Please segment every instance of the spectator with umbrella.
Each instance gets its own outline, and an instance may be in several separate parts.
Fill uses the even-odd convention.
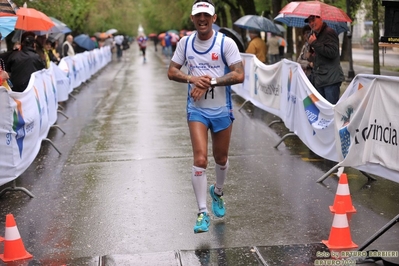
[[[54,48],[55,42],[56,41],[51,41],[48,37],[45,42],[44,48],[45,54],[46,52],[48,56],[50,61],[58,65],[58,64],[60,60],[56,52],[55,51],[55,46]]]
[[[269,64],[273,64],[278,62],[279,61],[280,61],[279,41],[279,38],[275,33],[271,33],[271,37],[268,39],[267,44],[268,50]]]
[[[177,43],[180,39],[179,35],[172,31],[171,33],[170,31],[168,32],[171,37],[172,53],[172,54],[174,53],[176,49]]]
[[[302,29],[302,33],[304,41],[304,43],[300,53],[298,57],[297,56],[297,61],[301,66],[306,75],[312,83],[312,75],[311,77],[313,70],[313,62],[309,62],[308,58],[309,59],[313,52],[308,42],[308,37],[310,36],[311,30],[310,26],[309,25],[305,25]]]
[[[120,60],[122,56],[122,45],[124,38],[124,36],[122,35],[118,35],[114,37],[114,39],[117,51],[117,56],[118,60]]]
[[[125,50],[129,49],[130,48],[129,41],[129,36],[127,35],[125,36],[124,37],[122,44],[122,49]]]
[[[166,57],[171,58],[173,54],[172,43],[172,36],[168,33],[170,32],[166,32],[163,39],[164,41],[164,52]]]
[[[284,40],[283,36],[278,36],[279,42],[279,56],[280,56],[279,60],[282,60],[284,58],[286,43],[285,38]]]
[[[35,49],[36,51],[44,62],[45,62],[45,67],[48,68],[50,67],[50,59],[48,54],[45,49],[45,43],[47,39],[45,35],[39,35],[38,37],[37,35],[35,40],[36,44]]]
[[[70,34],[68,34],[65,41],[62,46],[62,52],[61,57],[72,56],[76,55],[75,54],[75,50],[73,46],[73,41],[74,37]]]
[[[337,33],[325,23],[321,17],[316,15],[311,15],[304,20],[311,28],[312,32],[308,39],[309,46],[314,50],[314,55],[308,60],[313,62],[313,84],[320,94],[328,101],[332,104],[336,104],[338,102],[340,95],[340,87],[345,78],[340,64],[339,41]]]
[[[254,54],[262,63],[266,63],[266,56],[267,50],[266,43],[261,39],[260,32],[255,30],[249,30],[249,34],[250,38],[251,39],[245,52],[246,53]]]
[[[10,73],[10,80],[13,85],[12,91],[22,92],[25,90],[29,82],[32,73],[45,68],[45,63],[40,57],[35,50],[35,34],[29,31],[22,34],[21,41],[21,50],[15,52],[11,54],[7,61],[6,68]]]
[[[157,50],[157,45],[159,42],[158,35],[155,33],[151,33],[148,35],[148,39],[149,38],[153,41],[154,45],[155,52],[157,52],[158,48]]]

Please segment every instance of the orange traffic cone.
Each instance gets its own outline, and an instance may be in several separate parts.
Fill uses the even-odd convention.
[[[26,251],[18,230],[16,223],[12,214],[7,214],[6,217],[5,236],[3,240],[4,242],[4,254],[0,254],[0,259],[6,262],[12,261],[32,258],[33,256]]]
[[[329,206],[331,212],[334,213],[336,212],[337,204],[339,202],[343,202],[344,204],[344,209],[345,213],[354,213],[357,211],[356,210],[352,204],[347,177],[348,176],[344,173],[343,172],[340,176],[339,182],[333,206]]]
[[[359,247],[354,243],[353,243],[351,238],[348,220],[344,208],[344,204],[341,200],[341,202],[337,202],[337,207],[336,212],[334,215],[332,226],[328,240],[321,240],[329,249],[343,249],[354,248]]]

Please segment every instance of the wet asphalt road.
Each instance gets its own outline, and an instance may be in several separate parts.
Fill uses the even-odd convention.
[[[32,166],[17,180],[17,185],[27,187],[36,197],[31,199],[21,192],[7,192],[0,200],[0,236],[4,235],[5,214],[13,213],[26,248],[35,258],[17,265],[171,265],[176,260],[185,265],[312,265],[316,250],[324,250],[321,241],[328,239],[333,217],[329,210],[334,200],[339,178],[333,175],[320,184],[315,181],[336,164],[312,154],[296,137],[289,138],[276,149],[272,148],[287,131],[282,124],[267,125],[277,118],[248,104],[238,112],[243,100],[234,95],[235,117],[230,153],[230,170],[225,188],[226,218],[220,219],[212,218],[210,232],[194,236],[193,231],[197,208],[190,180],[192,161],[191,146],[185,116],[186,85],[168,81],[166,74],[168,61],[149,47],[147,64],[143,62],[134,43],[121,62],[115,61],[73,92],[74,97],[63,104],[65,116],[59,115],[57,123],[67,134],[55,129],[50,130],[49,137],[63,154],[59,155],[46,141]],[[371,182],[356,169],[344,169],[348,176],[352,201],[358,212],[349,217],[353,243],[360,245],[399,213],[399,184],[377,177],[377,181]],[[395,226],[366,249],[399,250],[399,224]],[[211,157],[208,169],[208,184],[214,183],[214,163]]]

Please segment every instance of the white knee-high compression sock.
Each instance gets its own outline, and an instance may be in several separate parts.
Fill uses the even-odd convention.
[[[224,184],[227,174],[229,166],[229,162],[228,160],[224,166],[217,164],[215,165],[216,175],[216,180],[215,193],[219,195],[222,195],[223,193],[223,188]]]
[[[199,211],[199,213],[204,212],[208,213],[206,202],[207,192],[207,182],[206,169],[194,166],[192,168],[192,183],[197,202]]]

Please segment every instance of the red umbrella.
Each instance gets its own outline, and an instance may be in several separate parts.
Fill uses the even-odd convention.
[[[334,21],[339,22],[352,22],[348,15],[341,9],[334,6],[329,5],[319,1],[306,1],[302,2],[291,2],[281,9],[279,13],[289,15],[294,15],[307,17],[311,15],[320,16],[324,20]]]
[[[164,32],[165,33],[161,33],[158,35],[158,39],[162,40],[164,37],[166,33]]]
[[[105,39],[109,38],[109,34],[108,34],[104,32],[103,32],[99,34],[99,38],[101,39]]]
[[[179,41],[180,37],[176,34],[172,32],[168,32],[168,33],[171,37],[171,42],[173,43],[177,43],[175,42]],[[160,40],[164,39],[166,33],[161,33],[158,35],[158,39],[160,39]]]
[[[157,36],[157,34],[155,33],[151,33],[147,36],[150,38],[158,37]]]
[[[55,25],[54,23],[48,16],[41,12],[35,9],[31,8],[19,8],[16,13],[16,14],[18,18],[16,23],[15,28],[18,29],[26,31],[46,31],[53,27]]]
[[[171,42],[174,44],[176,44],[180,39],[179,35],[172,32],[169,32],[169,35],[171,35]]]

